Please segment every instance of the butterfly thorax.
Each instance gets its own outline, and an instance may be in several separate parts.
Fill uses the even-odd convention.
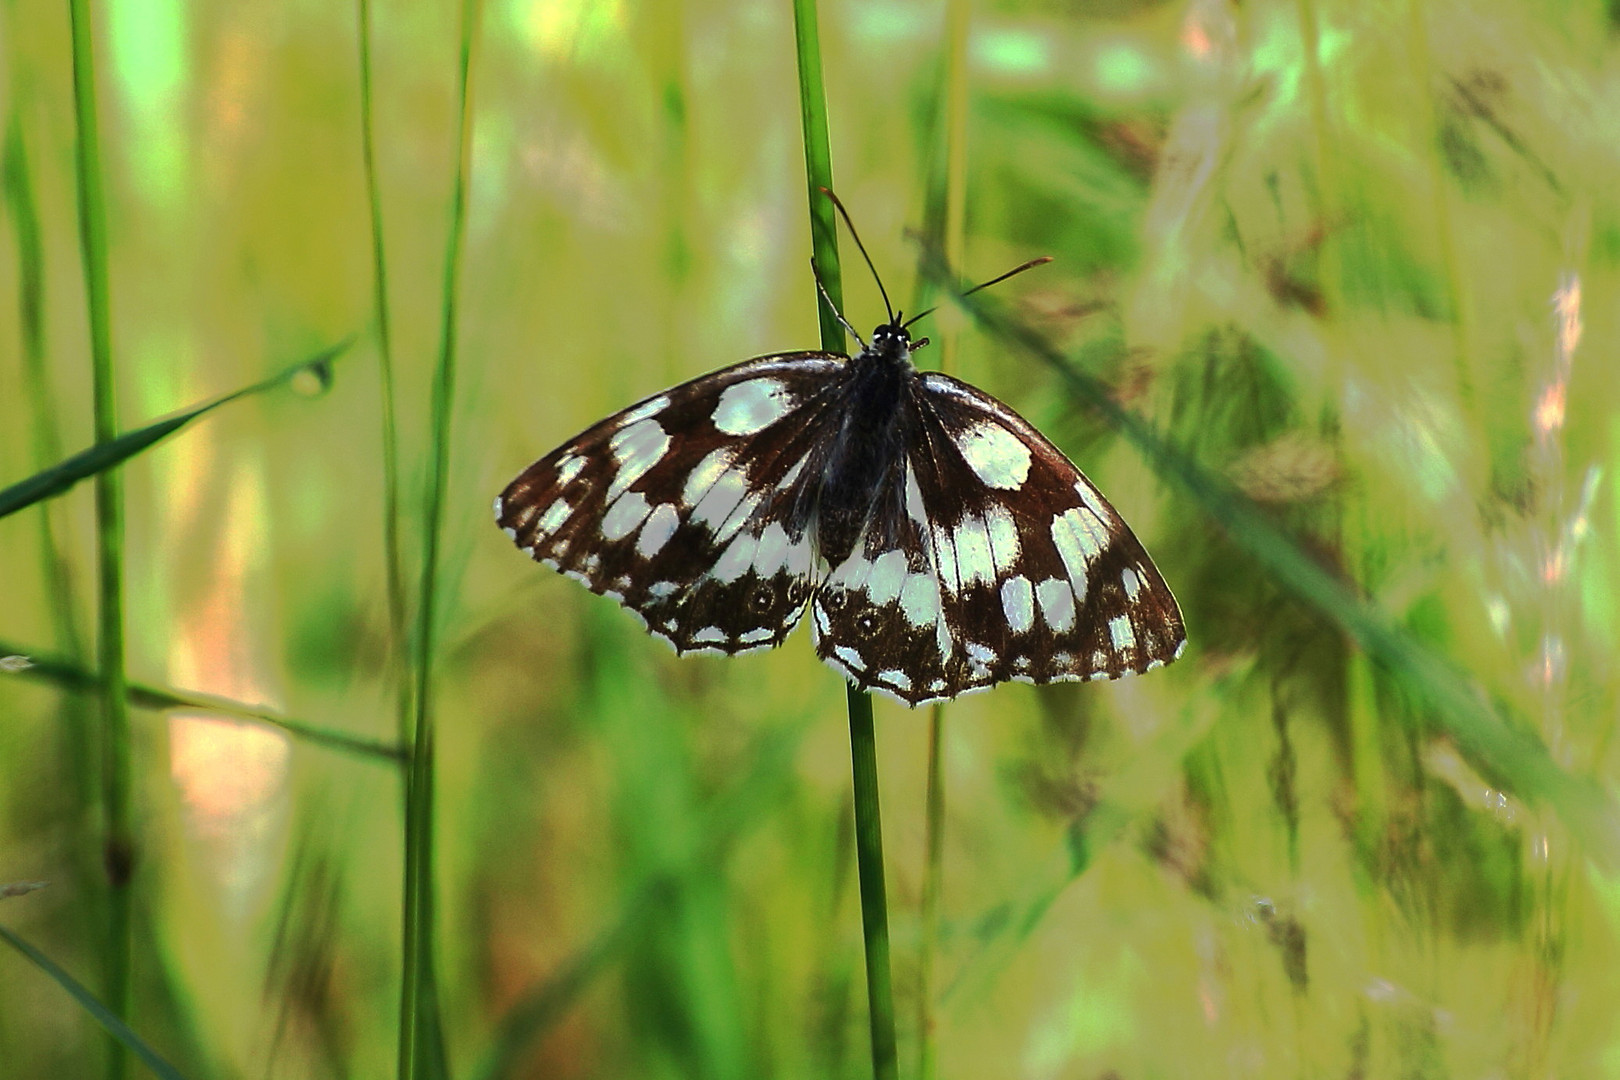
[[[910,335],[895,322],[877,327],[870,343],[849,361],[843,394],[845,401],[840,428],[823,463],[818,513],[818,545],[823,558],[835,566],[852,552],[887,477],[904,463],[905,435],[902,424],[902,406],[916,372],[910,360]]]

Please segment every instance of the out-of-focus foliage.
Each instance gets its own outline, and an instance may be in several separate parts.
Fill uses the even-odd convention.
[[[1534,753],[1480,757],[1417,684],[1368,659],[1334,612],[1314,608],[1049,370],[945,307],[926,332],[950,338],[952,370],[1014,404],[1068,450],[1135,526],[1184,604],[1191,645],[1173,668],[1116,684],[1002,688],[949,707],[945,729],[945,867],[933,978],[938,1076],[1620,1076],[1613,1012],[1620,912],[1609,806],[1574,819],[1558,793],[1611,790],[1616,772],[1614,350],[1620,256],[1620,27],[1604,4],[1120,3],[997,3],[972,11],[965,65],[965,274],[982,279],[1040,253],[1057,262],[997,289],[1003,301],[1199,467],[1231,486]],[[490,497],[532,458],[634,397],[737,358],[817,343],[789,3],[488,0],[474,63],[472,191],[461,288],[460,373],[441,567],[437,806],[440,981],[453,1073],[548,1077],[869,1075],[842,688],[801,638],[766,656],[675,659],[610,604],[524,559],[489,522]],[[127,430],[246,384],[349,333],[361,334],[326,396],[256,395],[127,464],[130,678],[255,704],[369,740],[393,740],[400,651],[390,639],[382,539],[382,448],[353,8],[122,0],[96,5],[115,351]],[[136,712],[137,937],[133,1029],[190,1077],[373,1077],[392,1072],[399,1003],[400,770],[260,727],[173,710]],[[85,309],[76,228],[66,10],[60,3],[16,0],[3,12],[5,152],[0,311],[0,488],[91,442]],[[454,159],[456,6],[380,3],[373,12],[373,100],[392,307],[409,579],[419,564],[429,398]],[[911,296],[917,228],[941,168],[945,17],[935,4],[822,2],[821,25],[837,186],[896,296]],[[48,880],[51,887],[0,900],[0,919],[94,990],[104,917],[95,700],[51,681],[0,671],[0,883]],[[94,518],[86,489],[0,520],[0,641],[93,667]],[[927,718],[880,701],[877,713],[902,1064],[914,1063]],[[0,1076],[94,1076],[106,1041],[58,987],[9,950],[0,955]],[[848,312],[862,329],[881,313],[876,291],[845,259]]]

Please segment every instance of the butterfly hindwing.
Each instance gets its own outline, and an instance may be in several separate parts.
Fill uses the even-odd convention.
[[[797,623],[813,583],[813,540],[804,488],[817,419],[827,409],[846,361],[832,354],[807,352],[762,357],[711,373],[651,397],[601,422],[528,467],[496,500],[496,519],[521,549],[637,613],[651,632],[671,643],[678,652],[709,650],[734,653],[778,645]]]
[[[902,409],[907,451],[903,467],[892,468],[861,544],[844,564],[835,568],[811,607],[818,653],[860,685],[883,691],[912,705],[951,697],[1011,679],[1040,683],[1140,673],[1178,657],[1185,640],[1179,608],[1157,569],[1122,519],[1070,461],[1021,417],[987,394],[946,375],[921,374]]]

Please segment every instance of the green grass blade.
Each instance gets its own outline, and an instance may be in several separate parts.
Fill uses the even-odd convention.
[[[83,480],[102,476],[200,417],[234,400],[281,386],[305,371],[316,371],[325,380],[328,366],[349,344],[346,340],[270,378],[141,428],[105,440],[0,491],[0,519],[43,500],[61,495]]]
[[[402,746],[351,735],[318,725],[285,717],[264,708],[205,693],[156,687],[128,680],[126,684],[127,700],[131,705],[161,711],[182,709],[206,712],[276,727],[299,739],[344,752],[397,764],[407,760]],[[28,664],[12,674],[79,691],[98,691],[101,685],[94,673],[67,659],[45,655],[10,643],[0,642],[0,657],[19,656],[27,658]]]
[[[399,529],[399,464],[391,322],[380,185],[377,176],[372,91],[371,0],[357,0],[362,161],[370,217],[373,272],[373,307],[378,347],[383,465],[383,529],[385,568],[392,656],[400,673],[396,705],[398,738],[402,744],[410,737],[410,680],[403,675],[407,614]]]
[[[874,1078],[892,1080],[897,1074],[897,1057],[890,958],[875,739],[870,695],[851,686],[846,687],[850,722],[857,861],[865,950]]]
[[[116,1043],[132,1052],[157,1076],[166,1080],[184,1080],[183,1075],[144,1041],[121,1019],[86,988],[39,950],[4,926],[0,926],[0,937],[51,978],[79,1003]]]
[[[98,664],[103,677],[101,764],[103,839],[102,851],[109,891],[103,974],[108,1009],[118,1018],[129,1015],[133,920],[131,889],[136,858],[132,824],[132,787],[128,715],[124,683],[123,494],[121,475],[112,468],[95,471],[98,571]],[[116,382],[111,347],[106,217],[99,146],[93,36],[88,0],[69,0],[75,116],[75,156],[82,269],[85,281],[91,360],[95,442],[102,447],[117,440]],[[108,1057],[108,1080],[122,1080],[128,1065],[121,1043],[113,1042]]]
[[[441,341],[431,396],[431,459],[429,467],[423,559],[416,632],[414,726],[411,761],[405,792],[404,970],[402,975],[398,1067],[400,1080],[447,1074],[447,1064],[435,973],[434,832],[435,740],[433,702],[434,651],[438,596],[439,549],[449,473],[455,384],[458,296],[470,182],[472,109],[471,86],[472,57],[481,14],[480,0],[463,0],[461,15],[456,142],[456,171],[442,287]]]
[[[833,187],[829,131],[819,47],[819,33],[815,0],[793,0],[801,113],[806,168],[813,265],[833,304],[841,310],[843,305],[840,262],[838,253],[835,209],[820,189]],[[817,308],[823,350],[841,353],[845,350],[844,330],[834,314],[828,310],[817,294]]]

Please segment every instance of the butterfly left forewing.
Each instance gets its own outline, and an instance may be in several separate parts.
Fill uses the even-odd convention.
[[[1157,569],[1122,519],[1071,462],[1023,419],[985,393],[946,375],[920,375],[911,405],[907,463],[890,482],[871,524],[868,543],[828,579],[853,584],[831,611],[819,596],[812,608],[820,653],[861,685],[883,691],[911,704],[947,698],[1010,679],[1042,683],[1140,673],[1177,657],[1185,641],[1180,610]],[[891,598],[892,578],[879,571],[895,550],[906,554],[908,595]],[[931,573],[939,588],[931,597],[913,574]]]
[[[815,446],[816,421],[826,410],[845,362],[829,353],[801,353],[757,358],[696,379],[649,398],[595,425],[527,468],[496,500],[496,519],[522,550],[637,613],[649,630],[682,652],[709,650],[734,653],[778,645],[798,621],[811,585],[812,539],[800,505],[807,458]]]

